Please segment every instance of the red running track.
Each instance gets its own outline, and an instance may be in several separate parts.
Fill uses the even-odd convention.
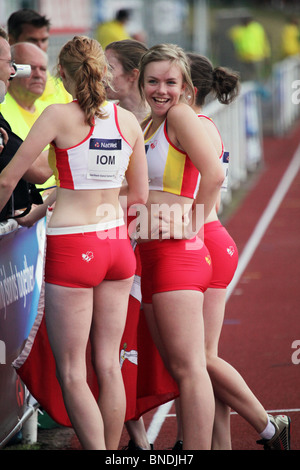
[[[225,319],[220,346],[220,355],[238,370],[267,410],[275,414],[288,414],[292,419],[291,434],[293,450],[300,450],[300,260],[300,175],[299,168],[294,170],[294,178],[274,215],[267,226],[236,284],[228,300]],[[236,210],[224,223],[237,244],[241,259],[251,237],[269,204],[300,144],[300,123],[289,134],[282,138],[264,138],[264,165],[249,185],[247,193]],[[232,414],[232,442],[233,450],[262,450],[256,443],[257,433],[240,416]],[[156,450],[168,449],[174,444],[176,435],[176,423],[173,406],[164,420],[154,444]],[[155,410],[144,416],[147,430],[153,419]],[[128,436],[125,429],[121,441],[121,446],[128,444]],[[293,349],[293,343],[298,340],[298,347]]]

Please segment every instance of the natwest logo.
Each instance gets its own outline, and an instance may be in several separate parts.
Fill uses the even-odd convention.
[[[95,149],[116,150],[121,150],[122,148],[122,143],[121,139],[107,139],[91,138],[90,141],[90,149]]]

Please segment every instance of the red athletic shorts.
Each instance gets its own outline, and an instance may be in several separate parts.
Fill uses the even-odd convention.
[[[70,287],[77,287],[88,288],[97,286],[104,280],[116,280],[127,279],[134,275],[136,267],[136,259],[128,237],[126,224],[109,229],[99,231],[99,225],[94,226],[87,226],[92,230],[79,233],[70,233],[60,234],[62,231],[69,232],[71,228],[61,229],[48,229],[47,238],[46,258],[45,269],[45,282]]]
[[[148,242],[139,244],[140,255],[142,268],[141,284],[142,294],[142,301],[145,303],[152,303],[152,295],[157,293],[180,290],[195,290],[204,292],[208,286],[212,274],[211,259],[208,250],[199,238],[196,237],[191,240],[170,239],[166,240],[155,240]]]
[[[230,283],[236,270],[238,262],[238,251],[234,241],[220,221],[214,221],[204,225],[204,242],[210,253],[212,261],[212,277],[208,287],[213,288],[226,288]]]

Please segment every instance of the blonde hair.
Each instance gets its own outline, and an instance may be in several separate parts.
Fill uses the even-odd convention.
[[[188,59],[183,49],[175,44],[160,44],[152,47],[142,56],[139,67],[140,71],[139,80],[138,84],[140,93],[143,98],[144,98],[143,88],[145,71],[146,66],[152,62],[169,61],[173,64],[177,64],[180,69],[182,74],[183,82],[186,86],[186,95],[190,95],[188,99],[194,102],[195,96],[194,88],[190,73],[190,67]],[[186,97],[184,94],[181,99],[187,101]]]
[[[75,83],[76,97],[79,105],[85,114],[86,121],[89,125],[93,125],[95,116],[104,119],[106,116],[101,107],[106,98],[105,84],[109,82],[109,75],[107,62],[102,48],[98,41],[84,36],[75,36],[72,40],[68,41],[62,48],[59,55],[58,62],[66,71],[68,75]]]

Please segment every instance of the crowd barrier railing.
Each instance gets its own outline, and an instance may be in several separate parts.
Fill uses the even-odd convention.
[[[209,103],[204,109],[204,113],[213,119],[221,134],[225,146],[225,150],[229,152],[228,185],[227,191],[222,193],[222,205],[230,204],[234,190],[239,188],[242,183],[247,179],[248,173],[254,170],[263,159],[261,101],[260,96],[255,83],[250,82],[242,84],[239,96],[229,105],[223,105],[216,101]]]
[[[226,149],[230,155],[229,166],[228,191],[222,194],[222,205],[230,204],[234,190],[240,187],[247,178],[249,172],[253,171],[263,159],[263,139],[264,133],[270,130],[274,136],[282,136],[289,131],[300,116],[300,56],[294,56],[274,64],[269,82],[265,84],[253,82],[242,83],[241,91],[236,100],[229,105],[223,105],[216,101],[210,102],[203,111],[214,120],[222,136]]]
[[[20,354],[34,322],[37,312],[43,276],[43,272],[45,237],[45,220],[41,220],[31,228],[20,227],[15,220],[10,219],[0,223],[0,449],[4,446],[23,426],[32,417],[36,419],[36,409],[37,405],[12,366],[13,362]]]
[[[300,56],[292,56],[274,65],[272,74],[271,94],[273,113],[273,133],[276,135],[284,135],[291,127],[300,115]]]

